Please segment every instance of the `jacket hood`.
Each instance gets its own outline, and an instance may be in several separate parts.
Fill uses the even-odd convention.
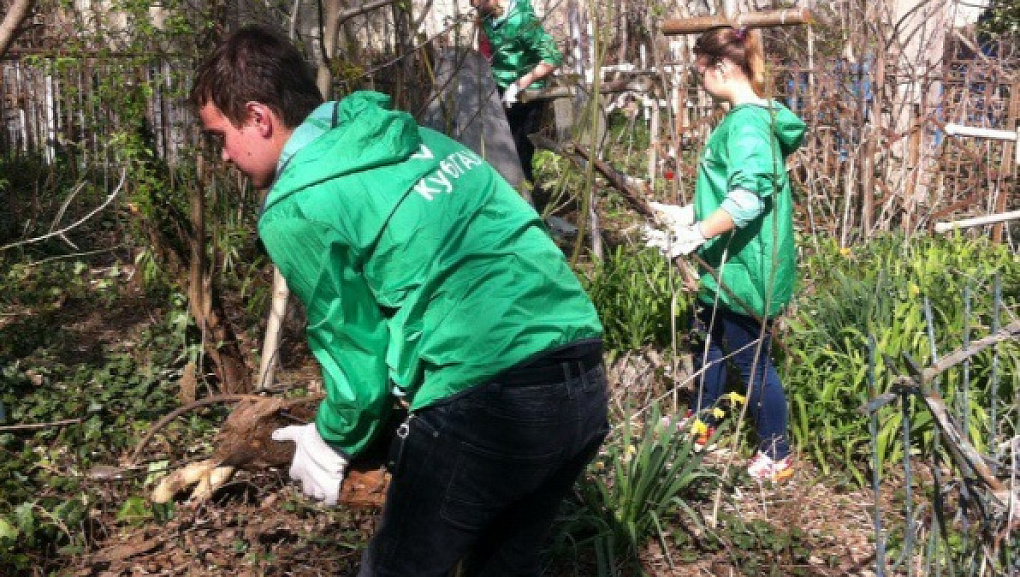
[[[354,93],[340,101],[323,103],[297,128],[285,146],[277,173],[277,179],[266,198],[265,209],[295,192],[323,181],[403,161],[419,149],[421,142],[417,124],[411,115],[405,112],[391,110],[391,97],[377,92],[362,91]]]
[[[805,123],[791,111],[786,107],[781,104],[774,102],[771,109],[774,113],[773,132],[777,139],[783,156],[788,156],[798,148],[802,144],[807,128]]]
[[[494,26],[498,26],[515,14],[529,14],[534,15],[534,10],[531,5],[529,0],[508,0],[501,15],[500,16],[489,19]]]

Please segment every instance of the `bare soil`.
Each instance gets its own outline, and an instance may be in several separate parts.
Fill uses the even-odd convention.
[[[108,500],[97,505],[89,522],[90,546],[85,553],[68,559],[61,574],[80,576],[178,575],[187,576],[355,576],[361,551],[374,530],[380,507],[371,503],[328,509],[309,503],[286,478],[286,466],[242,470],[209,501],[194,506],[179,500],[165,519],[145,518],[128,523],[115,517],[121,501],[129,496],[120,480],[95,481]],[[872,517],[873,498],[869,491],[851,490],[802,459],[793,479],[777,487],[725,483],[706,500],[688,503],[703,519],[697,526],[673,527],[670,532],[687,534],[685,542],[651,543],[642,554],[642,565],[650,577],[764,575],[873,576],[874,557]],[[99,309],[85,315],[79,307],[66,307],[65,328],[76,336],[68,341],[88,343],[88,351],[67,351],[71,354],[99,355],[103,350],[130,349],[134,341],[132,334],[159,315],[145,306],[118,306],[114,317]],[[616,358],[610,372],[620,395],[654,397],[642,388],[653,375],[662,373],[661,358],[653,351]],[[300,331],[293,331],[285,345],[289,358],[279,376],[284,384],[313,381],[318,371],[301,343]],[[742,467],[746,457],[725,446],[707,456],[705,464],[731,479],[730,471]],[[749,550],[732,536],[712,540],[712,534],[722,532],[726,519],[738,518],[757,534]],[[596,575],[592,559],[558,560],[555,577]],[[170,448],[166,444],[153,443],[152,452]],[[762,552],[763,543],[774,551]],[[196,445],[209,440],[193,439]]]

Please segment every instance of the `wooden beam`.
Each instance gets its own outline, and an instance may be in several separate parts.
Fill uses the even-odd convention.
[[[661,27],[661,31],[665,36],[701,33],[718,27],[749,28],[760,28],[795,25],[807,24],[813,21],[812,15],[809,9],[804,8],[742,13],[729,18],[719,15],[677,19],[667,19]]]
[[[935,232],[942,233],[961,228],[965,228],[1000,223],[1012,220],[1016,220],[1020,219],[1020,211],[1013,211],[1002,213],[970,218],[954,221],[936,223],[934,227]]]
[[[577,96],[578,92],[591,92],[591,86],[571,85],[573,86],[555,86],[539,89],[530,89],[522,91],[518,99],[524,103],[542,100],[552,100]],[[650,76],[641,76],[631,80],[620,80],[600,83],[598,90],[600,94],[611,94],[629,91],[642,92],[651,92],[655,87],[655,82]]]

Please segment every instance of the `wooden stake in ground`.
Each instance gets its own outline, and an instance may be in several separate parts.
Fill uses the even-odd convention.
[[[271,387],[274,381],[276,368],[279,364],[280,337],[282,332],[282,326],[286,313],[290,292],[285,280],[279,271],[274,265],[273,270],[272,300],[263,345],[257,384],[257,390],[263,390]]]

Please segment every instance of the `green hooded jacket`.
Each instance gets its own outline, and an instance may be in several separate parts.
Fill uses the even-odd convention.
[[[494,78],[499,88],[506,88],[541,62],[559,66],[564,59],[552,37],[546,32],[528,0],[508,0],[506,11],[499,18],[487,17],[482,18],[482,26],[492,48],[491,66]],[[548,79],[542,79],[525,88],[541,88],[546,86]]]
[[[749,104],[734,107],[710,136],[700,162],[694,197],[696,219],[702,220],[717,209],[731,190],[741,188],[759,195],[764,205],[764,213],[743,227],[711,239],[699,250],[703,259],[720,273],[723,283],[742,301],[751,307],[756,315],[770,317],[777,315],[791,300],[796,279],[792,192],[784,160],[800,146],[807,126],[786,107],[774,101],[771,107]],[[716,278],[702,270],[699,300],[711,304],[717,300],[728,309],[746,316],[750,313],[725,291],[720,291]]]
[[[444,135],[418,126],[410,115],[389,109],[389,97],[373,92],[357,92],[341,101],[320,106],[291,136],[282,154],[277,179],[267,197],[259,225],[259,235],[290,289],[306,307],[309,346],[322,368],[326,397],[316,416],[317,429],[325,440],[350,455],[357,454],[371,441],[393,403],[392,392],[406,396],[413,411],[445,399],[543,351],[583,339],[600,337],[602,330],[594,308],[562,254],[545,232],[539,217],[501,177],[475,153]]]

